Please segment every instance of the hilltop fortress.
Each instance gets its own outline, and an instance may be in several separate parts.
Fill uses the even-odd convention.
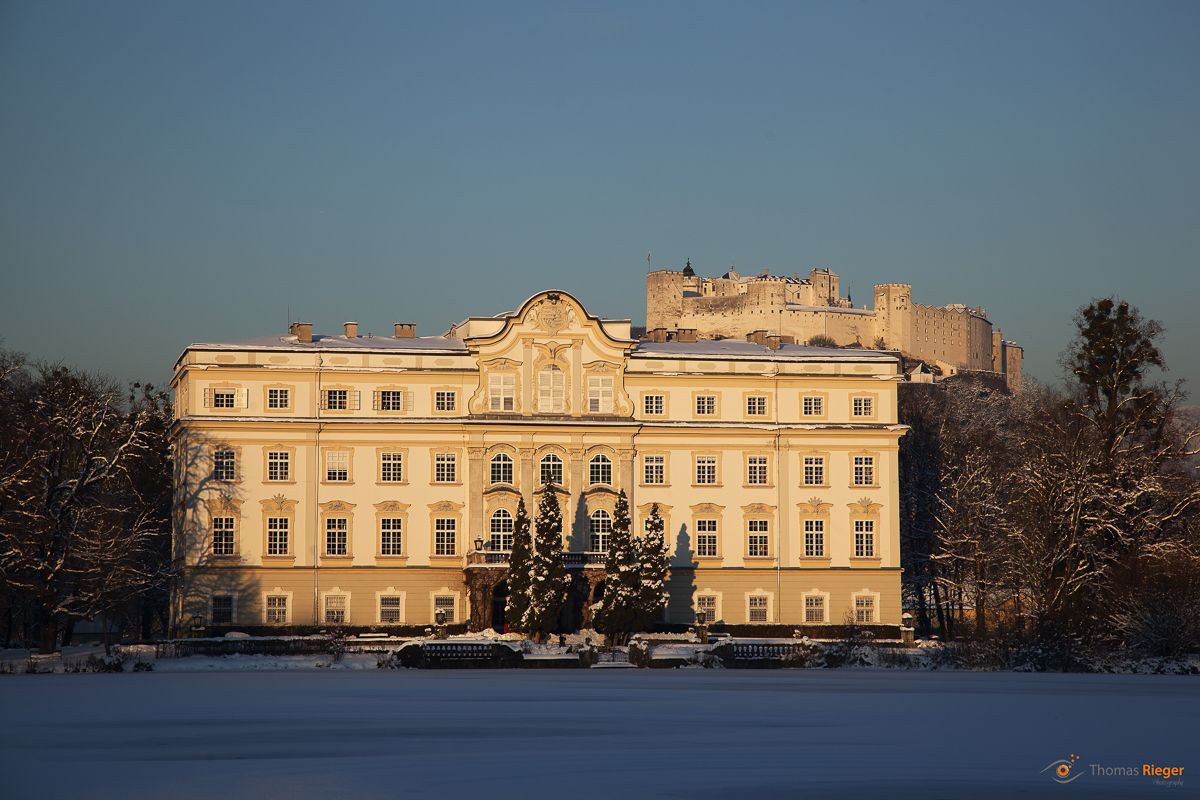
[[[1013,390],[1020,387],[1023,349],[992,326],[984,308],[955,304],[938,307],[913,304],[911,283],[887,283],[874,285],[874,308],[854,308],[849,298],[840,296],[839,276],[827,268],[812,269],[807,278],[768,275],[742,276],[731,270],[719,277],[697,277],[689,261],[683,270],[659,270],[647,274],[646,323],[648,337],[657,340],[747,338],[754,340],[781,337],[783,341],[801,344],[833,341],[835,345],[898,351],[951,375],[963,370],[1000,373]]]

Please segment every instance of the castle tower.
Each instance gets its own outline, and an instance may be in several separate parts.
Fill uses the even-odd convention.
[[[882,339],[885,347],[889,349],[912,353],[912,284],[900,283],[876,284],[874,288],[875,300],[876,337]]]
[[[651,271],[647,276],[646,307],[646,327],[648,331],[658,328],[676,329],[683,314],[683,299],[685,288],[690,279],[682,272],[670,270]]]

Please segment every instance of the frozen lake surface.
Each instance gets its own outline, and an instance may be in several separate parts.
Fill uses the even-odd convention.
[[[821,670],[370,671],[164,673],[9,676],[0,677],[0,796],[88,798],[470,798],[541,797],[822,798],[1183,797],[1200,793],[1200,753],[1194,728],[1200,717],[1200,679],[1177,676],[1093,675]],[[1150,779],[1092,776],[1085,765],[1140,766],[1143,762],[1186,767],[1181,788],[1157,786]],[[1043,766],[1079,754],[1082,776],[1067,786],[1056,785]]]

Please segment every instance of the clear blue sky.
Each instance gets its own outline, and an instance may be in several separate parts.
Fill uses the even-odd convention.
[[[1075,306],[1115,291],[1167,325],[1166,352],[1176,377],[1200,379],[1200,2],[1129,2],[529,3],[13,2],[0,2],[0,336],[7,347],[132,379],[164,381],[184,344],[284,332],[288,310],[331,333],[349,318],[380,334],[400,319],[436,334],[467,314],[494,314],[551,285],[575,292],[594,313],[643,320],[646,253],[661,267],[691,259],[700,272],[835,269],[860,305],[876,281],[911,281],[917,302],[983,304],[1008,336],[1025,344],[1031,373],[1053,379]]]

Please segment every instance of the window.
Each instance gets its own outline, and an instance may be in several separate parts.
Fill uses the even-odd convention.
[[[443,612],[445,621],[448,624],[455,622],[455,614],[456,598],[450,594],[444,596],[435,596],[434,601],[435,621],[438,610]]]
[[[855,456],[853,459],[853,481],[854,485],[863,486],[871,486],[875,485],[874,463],[874,458],[870,456]]]
[[[267,556],[288,556],[290,552],[289,530],[290,526],[290,519],[286,517],[268,517],[267,522],[268,539],[267,544]]]
[[[403,482],[403,453],[397,452],[384,452],[380,454],[380,478],[381,482],[390,483],[398,483]]]
[[[751,595],[748,599],[748,612],[749,622],[768,622],[768,597],[763,595]]]
[[[346,482],[349,478],[349,453],[345,451],[328,451],[326,454],[326,481],[333,482]]]
[[[540,370],[538,378],[538,407],[540,413],[564,413],[564,387],[565,383],[563,371],[556,366],[550,365]]]
[[[381,390],[378,394],[378,409],[382,411],[402,412],[406,410],[406,392],[402,390]]]
[[[267,595],[265,605],[265,618],[266,624],[274,624],[279,625],[286,624],[288,620],[288,597],[285,595]]]
[[[493,551],[511,551],[513,546],[514,520],[510,512],[504,509],[500,509],[492,514],[490,522],[490,534],[489,549]]]
[[[402,597],[393,595],[391,596],[380,596],[380,608],[379,615],[381,624],[399,624],[402,620]]]
[[[590,460],[589,467],[589,482],[592,484],[600,484],[611,485],[612,481],[612,462],[606,455],[596,455]]]
[[[648,455],[643,457],[643,467],[644,471],[643,482],[648,485],[661,485],[665,484],[665,456],[659,455]]]
[[[496,455],[491,459],[490,468],[490,473],[491,483],[496,484],[512,484],[514,479],[514,466],[513,461],[509,455],[501,453]]]
[[[767,413],[767,396],[751,396],[746,398],[746,416],[765,416]]]
[[[716,395],[698,395],[695,399],[695,414],[699,416],[710,416],[716,414]]]
[[[868,596],[859,596],[855,598],[855,623],[873,623],[875,620],[875,606],[874,597]]]
[[[590,376],[588,382],[588,413],[602,413],[609,414],[613,413],[614,406],[613,379],[609,376]]]
[[[824,520],[804,520],[804,556],[811,558],[821,558],[825,556],[825,541]]]
[[[336,625],[341,625],[346,623],[347,619],[347,597],[344,595],[327,595],[325,598],[325,614],[324,618],[325,624]]]
[[[540,482],[543,484],[552,484],[561,485],[563,482],[563,463],[560,457],[554,454],[548,454],[541,459],[540,464]]]
[[[322,408],[329,410],[349,410],[349,391],[344,389],[328,389],[323,391],[323,397]]]
[[[268,409],[288,409],[290,406],[290,390],[286,388],[269,388],[267,391],[267,405]]]
[[[267,477],[269,481],[286,481],[290,479],[290,453],[287,451],[268,451],[268,473]]]
[[[326,520],[325,551],[326,556],[348,556],[348,517],[331,517]]]
[[[643,395],[643,414],[646,416],[660,416],[664,414],[665,408],[665,399],[664,395],[658,394]]]
[[[234,623],[234,597],[231,595],[214,595],[211,599],[211,623],[214,625],[229,625]]]
[[[403,556],[403,518],[387,517],[380,519],[380,556]]]
[[[435,455],[435,467],[434,482],[441,483],[453,483],[457,481],[456,459],[456,455],[452,453],[439,453]]]
[[[874,524],[874,520],[856,520],[854,524],[855,538],[855,556],[862,558],[874,558],[876,554]]]
[[[489,407],[492,412],[510,412],[515,410],[515,375],[506,373],[489,375]]]
[[[714,595],[697,595],[696,602],[697,621],[700,622],[700,616],[703,615],[703,622],[709,624],[717,621],[717,597]]]
[[[768,485],[768,456],[749,456],[747,462],[747,483],[750,485]]]
[[[439,390],[435,392],[435,410],[438,412],[454,412],[456,409],[456,392],[447,390]]]
[[[695,462],[696,480],[696,484],[701,485],[715,485],[717,482],[717,460],[716,456],[697,456]]]
[[[804,396],[802,402],[802,412],[804,416],[823,416],[824,412],[824,398],[819,396]]]
[[[806,623],[821,623],[825,621],[825,600],[824,596],[818,595],[807,595],[804,599],[804,611]]]
[[[212,555],[217,556],[233,556],[235,551],[235,520],[233,516],[218,516],[212,518]]]
[[[820,486],[825,484],[825,461],[824,457],[818,456],[805,456],[803,459],[803,481],[805,485],[816,486]]]
[[[608,552],[612,531],[612,519],[607,511],[600,509],[593,512],[590,517],[590,550],[594,552]]]
[[[453,518],[435,518],[435,556],[453,556],[457,554],[457,543],[456,539],[457,525],[457,520]]]
[[[717,537],[718,523],[716,519],[697,519],[696,524],[696,543],[697,555],[703,557],[716,557],[718,553],[718,541]]]
[[[857,417],[869,417],[873,415],[873,398],[869,397],[854,397],[852,400],[852,416]]]
[[[213,408],[224,409],[232,409],[236,407],[236,401],[237,391],[234,389],[214,389],[212,397],[212,404]]]
[[[747,555],[751,557],[770,557],[769,536],[769,524],[767,520],[748,520]]]
[[[235,452],[231,449],[219,449],[214,452],[213,457],[213,479],[217,481],[234,481],[236,478],[236,457]]]

